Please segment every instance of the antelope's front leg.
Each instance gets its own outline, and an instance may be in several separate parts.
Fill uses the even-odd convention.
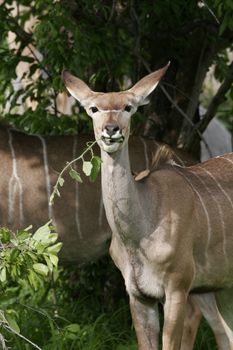
[[[181,341],[183,332],[185,312],[186,311],[187,293],[183,291],[170,291],[166,293],[166,300],[164,306],[164,319],[162,349],[165,350],[179,350],[181,346]]]
[[[130,306],[133,322],[137,337],[138,343],[138,350],[159,350],[159,322],[158,307],[157,303],[149,304],[142,302],[133,296],[130,296]]]

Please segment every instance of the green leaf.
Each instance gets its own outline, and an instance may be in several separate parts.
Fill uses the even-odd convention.
[[[63,178],[59,176],[58,181],[58,182],[61,187],[63,186],[65,181],[64,180]]]
[[[10,313],[5,312],[5,318],[10,328],[17,333],[20,333],[20,329],[18,325],[14,316],[9,314]]]
[[[76,170],[72,168],[69,172],[69,174],[71,177],[72,178],[78,182],[81,183],[83,182],[80,175]]]
[[[17,239],[23,241],[28,238],[29,238],[30,234],[30,233],[24,230],[20,230],[19,232],[18,230],[16,237],[17,235]]]
[[[83,161],[83,165],[82,169],[86,176],[90,176],[93,166],[91,162],[89,161]]]
[[[38,277],[36,273],[32,270],[29,270],[28,279],[31,286],[36,290],[38,286]]]
[[[33,268],[35,271],[36,272],[41,275],[46,276],[48,275],[49,270],[48,266],[44,265],[46,264],[39,263],[35,263],[37,264],[33,264]]]
[[[62,247],[62,243],[60,242],[58,243],[54,244],[56,245],[49,246],[46,250],[48,253],[52,254],[56,254],[60,251]]]
[[[2,310],[0,310],[0,322],[5,322],[6,320],[4,315],[4,311]]]
[[[3,284],[6,280],[6,267],[3,267],[0,272],[0,280]]]
[[[51,230],[50,229],[50,225],[51,221],[47,223],[43,226],[38,229],[33,236],[33,238],[35,241],[48,242],[48,241],[50,234]]]
[[[20,250],[15,248],[14,247],[11,251],[10,256],[10,262],[13,263],[15,262],[20,254]]]
[[[37,259],[37,255],[36,254],[29,251],[28,250],[27,255],[34,261],[38,260]]]
[[[56,267],[57,267],[58,263],[58,257],[55,255],[51,254],[50,253],[49,258],[52,264]]]
[[[5,228],[1,228],[0,231],[0,239],[3,244],[9,243],[11,238],[11,233],[9,229]]]
[[[41,254],[43,253],[47,245],[43,244],[45,243],[38,242],[36,245],[36,253],[40,255]]]
[[[79,333],[80,331],[80,325],[75,323],[73,324],[71,324],[65,327],[67,331],[74,333]]]
[[[91,161],[93,168],[92,166],[92,170],[90,175],[90,179],[93,183],[95,181],[98,175],[101,168],[101,164],[102,162],[100,157],[96,156],[94,156]]]
[[[52,272],[53,270],[53,265],[48,256],[44,256],[44,258],[50,271]]]
[[[56,242],[58,238],[58,234],[56,233],[51,233],[49,236],[49,244],[52,244]]]

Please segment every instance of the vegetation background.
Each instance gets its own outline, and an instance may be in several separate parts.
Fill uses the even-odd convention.
[[[132,127],[133,132],[143,134],[185,149],[198,156],[201,135],[212,118],[218,115],[229,129],[233,130],[233,85],[233,64],[232,57],[233,35],[233,0],[159,0],[155,1],[145,0],[33,0],[0,0],[0,100],[1,122],[12,125],[29,133],[54,134],[73,134],[91,132],[91,124],[84,112],[66,94],[61,79],[61,69],[67,68],[91,85],[93,89],[103,91],[124,89],[141,77],[171,61],[171,65],[164,80],[153,96],[151,105],[138,112]],[[79,267],[62,268],[57,273],[60,277],[46,279],[35,291],[28,280],[17,280],[6,286],[0,298],[1,309],[9,309],[22,334],[43,349],[102,349],[137,349],[125,294],[118,274],[109,259],[105,259]],[[4,348],[18,349],[30,349],[34,346],[12,332],[2,329],[2,333],[7,341]],[[212,335],[204,324],[197,340],[196,349],[214,349]],[[199,108],[200,102],[206,109],[204,116],[200,117]],[[211,68],[214,84],[206,83]]]

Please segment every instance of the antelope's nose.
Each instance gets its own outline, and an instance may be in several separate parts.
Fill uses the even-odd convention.
[[[106,124],[104,128],[104,129],[106,132],[110,137],[117,133],[120,129],[118,125],[114,124]]]

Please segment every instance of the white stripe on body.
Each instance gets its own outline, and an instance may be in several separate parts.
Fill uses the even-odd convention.
[[[233,164],[233,161],[230,159],[224,156],[220,156],[222,157],[218,157],[223,159],[226,160],[232,164]]]
[[[51,221],[52,218],[54,222],[53,213],[52,204],[50,204],[51,189],[51,185],[49,172],[48,157],[47,152],[47,148],[45,140],[41,135],[36,135],[40,140],[42,144],[43,155],[44,169],[46,185],[47,194],[48,206],[48,216]],[[55,225],[55,222],[52,223]]]
[[[150,163],[148,155],[148,150],[147,145],[145,141],[141,136],[140,139],[142,141],[143,145],[145,160],[146,169],[149,169],[150,165]]]
[[[19,201],[19,211],[20,225],[23,225],[24,221],[23,202],[23,191],[22,184],[17,172],[17,163],[15,151],[13,145],[13,139],[12,134],[10,130],[8,130],[9,139],[8,141],[11,153],[12,159],[12,173],[8,186],[8,222],[11,223],[13,222],[14,209],[15,203],[15,198],[18,191]]]
[[[222,192],[224,195],[228,200],[231,205],[233,211],[233,203],[230,197],[227,192],[226,192],[222,186],[217,180],[212,173],[205,168],[202,168],[202,170],[203,170],[211,177],[218,187]],[[227,158],[221,157],[222,158],[226,159]]]
[[[74,180],[75,182],[75,220],[78,234],[79,238],[83,238],[83,237],[80,224],[79,215],[79,185],[78,181]],[[73,141],[73,158],[74,160],[77,156],[77,138],[78,137],[74,136]],[[77,166],[75,162],[73,166],[76,171],[77,171]]]
[[[218,208],[219,215],[221,223],[223,236],[223,251],[226,264],[229,265],[229,264],[226,252],[226,243],[227,245],[226,238],[226,227],[225,223],[223,219],[223,215],[224,215],[221,207],[218,201],[212,193],[207,184],[203,180],[200,176],[195,173],[192,172],[192,174],[196,176],[206,189],[208,193],[209,193],[213,200],[216,204]],[[205,171],[206,169],[203,168],[199,166],[198,168]]]
[[[175,170],[185,179],[192,189],[196,194],[199,199],[200,202],[205,214],[207,223],[207,244],[205,252],[206,264],[208,266],[209,266],[208,257],[208,253],[207,253],[209,246],[211,235],[212,230],[211,229],[211,225],[209,215],[207,209],[203,200],[200,194],[197,189],[193,186],[192,182],[188,179],[188,177],[184,175],[182,171],[179,170],[179,167],[174,167]]]

